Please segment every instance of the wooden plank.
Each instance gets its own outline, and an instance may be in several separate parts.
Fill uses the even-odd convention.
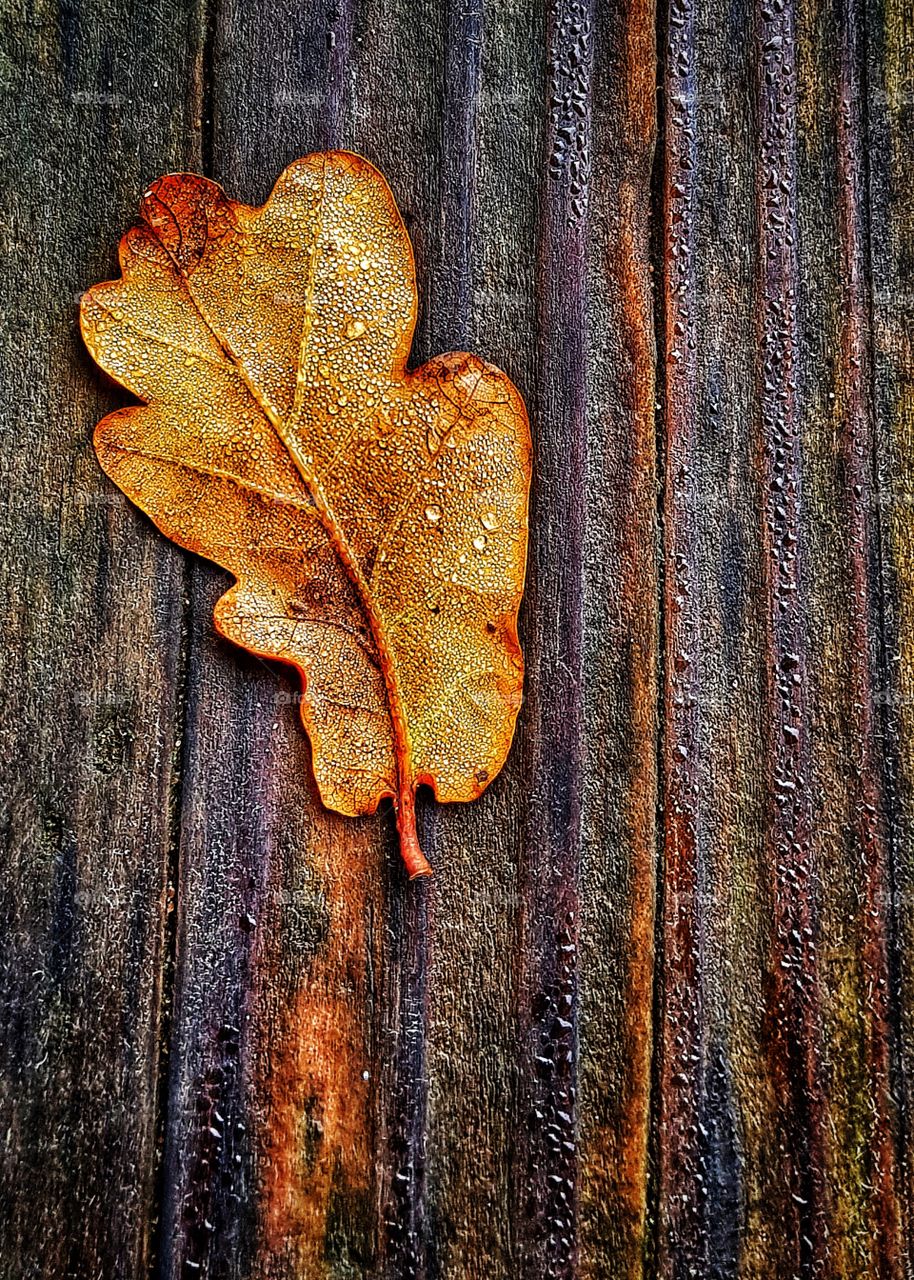
[[[153,2],[142,10],[114,0],[81,8],[51,4],[7,8],[3,21],[3,315],[0,351],[4,387],[3,550],[0,560],[4,602],[2,768],[4,865],[0,949],[0,1125],[6,1150],[0,1171],[0,1275],[126,1279],[148,1275],[154,1214],[157,1096],[173,826],[177,703],[181,679],[183,558],[103,479],[90,445],[94,422],[124,398],[99,381],[79,339],[76,302],[83,288],[116,272],[116,237],[131,221],[142,186],[162,170],[187,164],[197,145],[196,9]]]
[[[421,1246],[422,1172],[416,1148],[423,1131],[424,898],[421,886],[405,890],[390,817],[355,822],[327,813],[317,799],[291,677],[231,650],[212,635],[212,605],[225,586],[220,575],[203,566],[195,567],[182,844],[183,911],[179,941],[172,1102],[168,1123],[165,1275],[345,1276],[401,1262]],[[413,18],[351,6],[271,3],[243,15],[230,3],[215,6],[207,55],[212,123],[208,168],[234,196],[260,203],[285,164],[315,149],[356,144],[376,129],[390,151],[361,147],[390,173],[407,216],[428,226],[429,155],[439,142],[432,63],[414,73]],[[353,91],[361,46],[367,90]],[[391,86],[400,86],[408,101],[389,103]]]
[[[658,1268],[659,1275],[904,1275],[902,1130],[897,1107],[890,959],[896,946],[879,707],[884,679],[875,541],[872,396],[869,376],[861,10],[857,4],[722,6],[676,0],[664,39],[663,304],[665,476],[665,649],[663,947],[657,1078]]]
[[[655,356],[651,251],[651,186],[656,140],[656,12],[651,0],[619,8],[603,3],[595,12],[591,186],[588,233],[588,330],[585,366],[588,430],[584,563],[583,668],[585,747],[580,893],[580,1181],[579,1272],[584,1277],[641,1277],[648,1245],[648,1132],[652,1055],[656,853],[659,600],[657,574]]]
[[[841,829],[820,840],[821,894],[822,1013],[830,1144],[825,1160],[825,1181],[834,1188],[826,1252],[836,1269],[900,1277],[907,1272],[902,1226],[903,1177],[899,1115],[891,1076],[899,1029],[890,1009],[889,958],[897,937],[892,903],[887,791],[879,717],[885,678],[878,561],[872,554],[878,538],[868,250],[864,9],[856,0],[844,0],[823,18],[814,7],[799,10],[799,45],[810,49],[805,75],[816,87],[818,121],[801,135],[799,184],[820,196],[807,202],[799,231],[806,248],[805,278],[821,260],[833,264],[816,288],[807,286],[808,387],[814,503],[807,538],[814,551],[812,610],[820,667],[812,692],[813,726],[824,795],[819,799],[813,821],[825,833],[834,819],[836,798],[843,806]],[[835,708],[842,706],[846,721],[835,743]]]
[[[887,920],[888,990],[880,997],[888,1022],[884,1046],[874,1042],[871,1053],[888,1055],[889,1088],[896,1106],[897,1189],[900,1205],[904,1264],[910,1269],[914,1255],[914,1195],[912,1133],[912,1073],[914,1069],[914,991],[910,958],[914,952],[914,924],[909,907],[914,891],[914,660],[911,643],[914,614],[914,540],[910,516],[914,497],[914,301],[910,266],[914,249],[914,142],[910,125],[914,88],[910,14],[906,6],[890,0],[865,7],[865,29],[858,37],[864,44],[865,193],[869,225],[864,247],[870,290],[871,324],[869,338],[876,441],[876,470],[872,498],[874,519],[878,522],[879,606],[883,624],[877,726],[885,774],[884,801],[889,827],[889,860],[881,915]]]
[[[519,1068],[518,1152],[513,1206],[520,1273],[570,1277],[575,1257],[579,1200],[577,1180],[580,866],[584,756],[582,674],[584,503],[587,419],[584,374],[587,307],[585,264],[590,172],[591,79],[593,64],[593,7],[589,4],[557,4],[549,8],[545,37],[547,106],[536,253],[536,380],[531,409],[535,423],[536,479],[533,490],[526,619],[529,640],[524,733],[519,743],[527,792],[519,866],[518,1000],[522,1055]]]
[[[378,1269],[380,1274],[426,1276],[434,1265],[435,1228],[429,1207],[430,1157],[428,1129],[430,1078],[428,1037],[429,1003],[436,965],[438,893],[448,856],[441,839],[442,812],[420,800],[420,834],[436,871],[435,881],[407,886],[396,867],[386,886],[376,1030],[379,1060],[379,1089],[374,1102],[378,1140],[376,1149],[379,1228]],[[347,76],[353,88],[346,144],[378,164],[392,183],[412,240],[416,259],[419,315],[411,362],[416,365],[441,349],[431,346],[430,264],[434,251],[436,224],[436,178],[441,154],[445,15],[437,4],[371,3],[356,6]]]
[[[182,837],[182,906],[179,935],[172,1081],[166,1145],[167,1192],[163,1210],[163,1275],[329,1275],[348,1264],[356,1269],[373,1257],[375,1236],[370,1099],[374,1061],[368,1008],[375,982],[373,920],[382,921],[378,824],[345,822],[324,812],[315,793],[293,678],[217,640],[211,610],[227,583],[214,568],[194,564]],[[205,60],[209,130],[202,163],[234,197],[261,203],[285,163],[327,144],[339,83],[328,47],[331,8],[267,5],[243,18],[234,5],[211,8]],[[242,46],[232,37],[240,22],[246,33]]]
[[[516,1100],[516,931],[519,822],[524,786],[516,743],[504,772],[474,805],[440,807],[428,813],[426,830],[433,831],[437,870],[429,901],[428,980],[423,1022],[428,1103],[424,1140],[425,1199],[419,1248],[398,1258],[396,1274],[476,1276],[510,1274],[514,1239],[512,1163]],[[536,6],[451,3],[443,8],[440,59],[426,92],[441,103],[434,146],[414,229],[421,243],[421,310],[416,359],[453,349],[474,351],[506,369],[528,399],[531,391],[535,197],[539,134],[537,83],[543,20]],[[393,101],[380,110],[365,144],[380,150],[394,175],[401,164],[396,131],[393,146],[386,142],[406,104]],[[428,24],[418,29],[427,40]]]

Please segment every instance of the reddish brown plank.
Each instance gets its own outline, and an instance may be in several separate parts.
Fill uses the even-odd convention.
[[[579,1221],[578,1268],[581,1276],[641,1277],[648,1243],[648,1130],[652,1057],[657,807],[657,730],[659,606],[657,573],[655,359],[651,249],[651,186],[656,136],[656,13],[652,2],[629,5],[623,16],[612,5],[598,5],[594,25],[592,162],[587,241],[588,306],[585,372],[588,432],[584,557],[583,668],[585,754],[580,882]]]

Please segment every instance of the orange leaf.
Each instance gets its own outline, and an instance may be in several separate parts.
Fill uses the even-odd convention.
[[[96,427],[95,445],[103,469],[169,538],[227,568],[237,580],[215,608],[218,631],[254,653],[295,664],[303,678],[302,719],[312,742],[314,772],[324,804],[348,816],[373,812],[383,796],[394,798],[404,860],[412,877],[430,872],[415,835],[415,788],[427,782],[443,802],[477,797],[506,759],[521,698],[523,668],[516,627],[526,560],[530,441],[524,402],[505,374],[470,354],[441,355],[413,372],[406,368],[417,312],[412,248],[390,190],[379,172],[355,154],[331,152],[309,156],[288,167],[261,209],[237,203],[206,178],[184,174],[163,177],[144,195],[140,221],[120,242],[121,279],[89,289],[82,302],[81,332],[96,362],[144,403],[111,414]]]

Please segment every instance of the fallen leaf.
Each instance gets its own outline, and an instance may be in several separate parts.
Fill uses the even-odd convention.
[[[261,209],[232,201],[210,180],[187,174],[165,176],[145,192],[139,222],[120,242],[121,279],[89,289],[80,310],[83,336],[96,362],[144,403],[108,415],[95,430],[95,446],[103,469],[170,539],[228,569],[236,580],[214,610],[220,633],[256,654],[294,664],[303,676],[302,719],[311,740],[314,773],[324,805],[346,815],[370,814],[384,797],[394,798],[403,858],[411,876],[429,874],[415,826],[415,787],[428,783],[442,802],[478,797],[506,759],[521,698],[523,670],[516,623],[525,570],[531,453],[528,423],[523,401],[505,374],[471,354],[449,354],[407,371],[417,304],[412,246],[382,174],[355,154],[332,152],[308,156],[287,168]]]

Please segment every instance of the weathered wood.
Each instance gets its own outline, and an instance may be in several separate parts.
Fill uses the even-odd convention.
[[[544,171],[544,131],[567,123],[537,92],[547,37],[555,66],[583,40],[592,57],[590,18],[571,10],[547,36],[545,15],[521,7],[480,12],[457,7],[446,16],[341,11],[312,17],[297,37],[294,10],[264,8],[243,47],[228,43],[234,13],[216,11],[212,42],[213,175],[247,199],[261,199],[282,164],[313,147],[346,144],[366,154],[390,174],[414,237],[422,296],[415,359],[465,345],[504,365],[531,399],[542,378],[540,496],[540,532],[531,557],[543,600],[528,648],[530,690],[513,761],[480,804],[425,812],[424,835],[439,868],[433,886],[405,891],[395,866],[374,890],[390,836],[382,824],[351,824],[323,813],[306,788],[307,755],[291,708],[283,708],[282,751],[268,726],[272,680],[210,639],[209,608],[219,585],[204,567],[192,648],[185,802],[185,875],[193,886],[180,933],[169,1140],[168,1267],[177,1275],[184,1259],[242,1274],[332,1273],[344,1265],[483,1277],[571,1257],[578,1162],[554,1136],[558,1115],[574,1116],[575,1059],[557,1064],[559,1082],[542,1081],[542,1063],[558,1018],[575,1028],[576,1012],[536,993],[568,956],[576,934],[536,897],[542,867],[576,915],[581,818],[566,822],[567,763],[553,736],[558,727],[584,753],[579,650],[584,598],[582,476],[568,471],[569,405],[584,468],[588,409],[584,356],[584,217],[590,168],[584,136],[572,165]],[[616,838],[637,855],[618,906],[623,920],[607,955],[592,944],[591,998],[602,1008],[613,990],[616,1016],[634,1026],[635,1072],[606,1052],[606,1019],[600,1016],[587,1050],[592,1090],[623,1119],[622,1134],[593,1131],[588,1158],[597,1184],[584,1193],[601,1224],[623,1215],[608,1242],[592,1232],[590,1265],[600,1269],[610,1249],[632,1269],[642,1247],[645,1190],[651,871],[654,594],[640,591],[652,560],[652,400],[646,245],[650,150],[651,16],[645,9],[634,31],[648,54],[633,76],[639,97],[615,96],[599,134],[604,188],[629,202],[615,229],[614,251],[638,247],[627,291],[608,282],[600,305],[624,315],[621,352],[637,372],[634,393],[613,389],[611,418],[594,403],[596,467],[604,494],[629,520],[623,539],[600,521],[590,540],[595,557],[635,558],[624,609],[593,605],[601,630],[624,649],[624,669],[606,666],[603,678],[632,685],[635,757],[603,775],[591,797],[602,830],[606,784],[631,810]],[[268,910],[287,890],[290,864],[277,845],[319,870],[325,926],[305,977],[279,962],[288,924]],[[538,173],[555,202],[554,227],[538,232],[543,279],[560,269],[578,294],[578,336],[571,346],[550,308],[566,306],[566,286],[553,279],[535,307]],[[581,547],[559,629],[551,597],[575,527]],[[251,775],[257,776],[257,858],[230,835],[253,802]],[[557,861],[531,801],[531,784],[552,813],[547,823],[568,851]],[[226,1067],[215,1027],[241,1027],[239,1060]],[[601,326],[597,340],[603,386],[619,349]],[[228,1130],[240,1115],[246,1134],[220,1142],[209,1130],[216,1105]],[[342,1018],[342,1004],[363,1021],[329,1039],[327,1006]],[[614,117],[634,119],[629,145],[610,142]],[[626,33],[603,31],[604,46],[622,63]],[[256,947],[236,927],[244,909],[258,919]],[[573,773],[571,802],[581,809],[583,753]],[[629,929],[636,934],[636,955],[616,970],[611,959],[626,954]],[[644,433],[633,449],[627,440],[633,406]],[[566,225],[577,244],[577,263],[566,262]],[[590,926],[602,941],[609,927],[598,909]],[[238,793],[242,808],[230,818],[223,797]],[[519,1155],[517,1136],[529,1129],[534,1145]],[[531,1191],[543,1202],[539,1218],[525,1207]],[[238,901],[237,884],[251,879],[248,902]],[[537,1093],[544,1119],[530,1128]],[[211,1244],[199,1233],[202,1220],[213,1224]],[[592,711],[602,736],[606,706]],[[215,1164],[225,1184],[200,1173]],[[216,717],[228,696],[234,711]],[[553,1189],[560,1169],[569,1187]]]
[[[4,1277],[121,1278],[147,1274],[155,1210],[157,1083],[170,900],[170,858],[175,810],[173,759],[179,722],[184,562],[108,484],[97,468],[90,442],[92,425],[121,399],[98,379],[79,341],[76,301],[87,284],[116,272],[115,233],[132,217],[138,190],[160,171],[192,162],[196,132],[194,10],[154,3],[142,10],[116,0],[81,10],[54,5],[6,6],[3,13],[2,331],[4,492],[1,565],[4,606],[2,761],[3,820],[2,931],[0,938],[0,1127],[4,1149],[0,1176],[0,1272]]]
[[[620,13],[613,5],[599,4],[594,17],[592,159],[587,232],[587,344],[584,375],[587,392],[588,454],[584,488],[583,674],[585,742],[579,926],[580,967],[579,1132],[579,1272],[584,1277],[641,1277],[648,1243],[648,1135],[652,1055],[656,853],[659,600],[657,567],[655,377],[651,251],[651,183],[656,141],[656,12],[653,0],[639,0]]]
[[[376,1101],[390,1039],[379,1024],[388,1007],[378,997],[389,917],[384,860],[392,854],[392,833],[382,821],[351,822],[325,812],[316,796],[292,675],[241,655],[214,637],[211,608],[227,583],[216,570],[195,565],[189,675],[182,839],[183,916],[179,935],[172,1088],[167,1123],[167,1195],[163,1216],[163,1275],[277,1276],[360,1274],[375,1262],[379,1238]],[[259,204],[287,162],[339,141],[352,14],[273,3],[252,11],[222,4],[212,8],[206,49],[208,135],[200,162],[237,197]]]
[[[440,808],[433,814],[438,872],[430,893],[433,929],[427,1015],[428,1120],[426,1145],[427,1205],[424,1274],[472,1278],[511,1270],[514,1264],[518,1085],[517,962],[518,864],[527,787],[516,746],[506,768],[477,805]],[[535,365],[533,342],[537,179],[542,141],[541,103],[535,89],[540,72],[544,17],[539,7],[510,2],[495,12],[490,5],[452,3],[446,7],[438,90],[433,79],[425,92],[441,98],[441,116],[431,170],[438,178],[430,193],[428,225],[422,234],[426,292],[419,338],[422,356],[465,347],[504,367],[530,401]],[[517,739],[526,732],[523,710]]]
[[[897,950],[880,711],[885,678],[879,598],[867,252],[867,150],[861,9],[853,3],[718,6],[677,0],[670,9],[664,43],[663,300],[665,465],[665,652],[663,940],[657,1099],[659,1274],[901,1276],[910,1264],[902,1229],[906,1192],[890,958]]]
[[[881,1001],[890,1023],[885,1045],[878,1045],[878,1027],[874,1024],[872,1054],[888,1054],[888,1086],[895,1108],[895,1176],[903,1234],[902,1264],[910,1270],[914,1256],[914,1150],[912,1146],[912,1072],[914,1068],[914,921],[909,907],[914,895],[914,660],[911,626],[914,619],[914,550],[911,515],[914,496],[914,296],[911,267],[914,256],[914,139],[911,128],[914,81],[909,10],[891,0],[867,6],[862,16],[861,89],[865,84],[864,134],[868,232],[863,251],[870,312],[869,352],[876,444],[876,464],[870,506],[877,537],[869,552],[878,567],[878,615],[882,624],[877,687],[877,733],[884,773],[884,800],[889,840],[888,867],[877,918],[885,922],[888,957],[888,989]]]
[[[912,889],[914,885],[914,541],[912,30],[903,0],[674,0],[654,2],[285,0],[132,7],[105,0],[84,11],[55,5],[3,16],[5,317],[0,342],[7,397],[2,569],[6,588],[3,935],[0,941],[0,1119],[8,1148],[0,1177],[0,1275],[237,1280],[562,1277],[903,1277],[911,1273]],[[528,680],[515,743],[505,771],[473,806],[420,805],[421,836],[437,873],[428,885],[404,882],[390,814],[346,821],[319,805],[292,677],[220,642],[211,619],[225,576],[169,546],[105,483],[88,446],[93,422],[121,399],[92,372],[77,340],[71,299],[115,268],[111,248],[148,180],[172,167],[209,172],[235,196],[259,203],[290,160],[330,145],[359,150],[388,175],[414,241],[421,303],[413,361],[455,348],[475,351],[507,369],[531,406],[536,452],[528,586],[522,621]]]

